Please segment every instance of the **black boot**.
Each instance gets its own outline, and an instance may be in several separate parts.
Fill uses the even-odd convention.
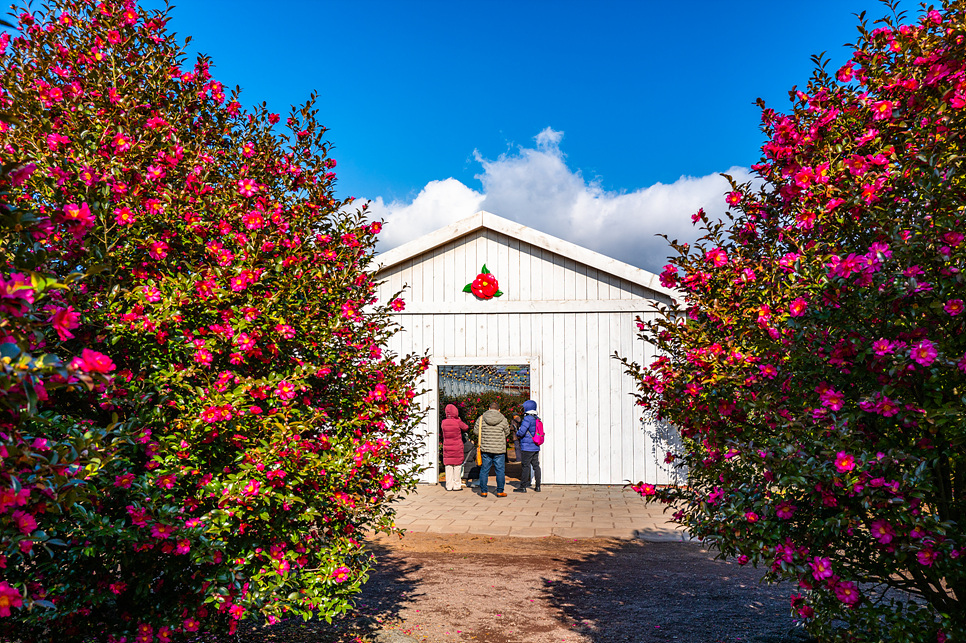
[[[540,492],[541,490],[541,488],[539,484],[536,484],[534,488],[535,493],[536,492]]]

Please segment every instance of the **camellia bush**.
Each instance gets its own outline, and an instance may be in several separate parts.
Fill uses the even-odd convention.
[[[133,2],[56,0],[38,10],[18,9],[14,32],[0,35],[0,84],[7,121],[0,129],[0,153],[11,170],[4,199],[10,215],[3,246],[4,424],[0,429],[0,635],[26,641],[168,641],[233,630],[246,617],[275,621],[288,616],[332,618],[348,609],[372,562],[359,540],[362,530],[392,531],[391,497],[415,484],[418,420],[414,386],[426,359],[391,355],[383,347],[395,328],[388,316],[402,301],[376,302],[370,266],[380,225],[333,196],[335,162],[312,100],[283,120],[264,106],[249,111],[210,74],[210,62],[202,56],[188,68],[183,48],[167,30],[168,11],[147,11]],[[51,370],[47,379],[32,375],[31,368]]]
[[[667,455],[669,465],[687,473],[687,486],[660,489],[644,484],[634,486],[646,499],[675,503],[674,519],[726,558],[765,567],[765,579],[798,584],[790,606],[807,628],[823,640],[949,641],[966,639],[966,452],[966,285],[966,172],[966,2],[958,0],[925,10],[913,21],[895,14],[868,27],[863,19],[850,61],[833,73],[821,57],[806,90],[792,91],[789,114],[761,106],[765,142],[754,183],[731,186],[728,221],[710,221],[702,212],[695,216],[706,233],[694,246],[672,242],[677,255],[660,275],[663,285],[679,289],[682,299],[651,323],[641,323],[642,338],[658,347],[660,356],[647,367],[628,365],[640,382],[640,402],[655,419],[678,426],[683,445]]]

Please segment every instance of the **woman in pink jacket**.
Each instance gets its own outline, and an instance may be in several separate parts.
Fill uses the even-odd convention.
[[[445,467],[445,474],[446,490],[451,491],[461,490],[461,470],[464,459],[464,451],[462,433],[468,430],[468,425],[459,418],[459,411],[455,405],[450,404],[445,407],[445,419],[441,422],[443,450],[443,463]]]

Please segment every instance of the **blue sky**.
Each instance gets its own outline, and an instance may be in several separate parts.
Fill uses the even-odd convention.
[[[717,174],[730,170],[740,178],[757,158],[762,139],[756,97],[783,109],[791,86],[806,84],[812,68],[811,55],[827,51],[835,69],[848,57],[844,44],[856,40],[856,13],[866,9],[871,19],[885,14],[885,6],[874,0],[675,2],[459,1],[313,1],[185,0],[174,8],[171,29],[194,38],[189,49],[213,57],[215,77],[231,87],[241,85],[244,105],[265,102],[281,113],[318,90],[320,119],[329,129],[337,162],[338,194],[373,200],[373,212],[387,220],[384,250],[483,208],[651,270],[659,269],[667,253],[656,231],[684,239],[691,235],[690,214],[700,206],[719,212],[726,185]]]

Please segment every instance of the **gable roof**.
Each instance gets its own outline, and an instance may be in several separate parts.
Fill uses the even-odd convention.
[[[680,298],[680,293],[662,286],[658,276],[650,272],[507,219],[485,211],[480,211],[470,216],[402,245],[380,254],[375,257],[380,272],[482,229],[495,231],[542,249],[568,258],[608,274],[615,276],[672,298]]]

